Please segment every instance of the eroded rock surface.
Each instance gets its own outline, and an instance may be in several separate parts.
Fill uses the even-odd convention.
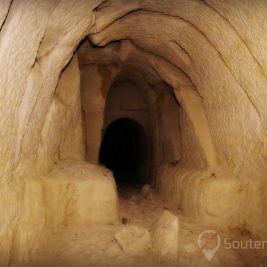
[[[132,0],[60,0],[2,0],[0,4],[0,201],[0,266],[18,267],[20,263],[28,264],[51,233],[61,231],[64,226],[74,227],[78,224],[113,223],[117,221],[117,192],[111,173],[98,166],[99,154],[103,134],[110,123],[123,117],[135,120],[142,126],[149,142],[140,170],[140,182],[153,184],[163,197],[169,200],[191,220],[230,229],[244,229],[253,236],[267,237],[267,189],[266,175],[267,151],[267,90],[267,24],[266,20],[267,4],[265,0],[244,1],[240,0],[176,0]],[[147,219],[127,214],[128,221],[146,229],[151,219],[159,218],[151,209],[143,207],[144,211],[148,212]],[[135,198],[127,207],[137,211],[135,199],[143,203],[154,200]],[[260,261],[252,257],[248,264],[254,265],[264,263],[265,256],[261,254]],[[194,247],[191,242],[187,248],[190,259]],[[188,263],[186,257],[181,257],[181,265]],[[72,244],[67,252],[74,249]]]
[[[133,255],[141,255],[145,253],[151,245],[151,240],[150,233],[146,229],[134,226],[128,226],[123,229],[117,233],[116,232],[115,238],[126,254]]]
[[[156,225],[155,228],[153,235],[153,245],[154,249],[160,256],[169,258],[170,259],[176,259],[178,255],[178,248],[179,226],[179,220],[177,216],[170,212],[166,210],[162,214],[159,219],[159,220]]]

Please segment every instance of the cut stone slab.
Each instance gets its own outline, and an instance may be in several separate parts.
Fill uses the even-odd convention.
[[[153,239],[153,247],[155,252],[161,256],[165,257],[169,259],[177,259],[178,247],[179,223],[179,220],[177,216],[166,210],[162,214],[159,220],[156,225],[154,232]]]
[[[147,249],[151,248],[151,238],[149,233],[146,229],[134,226],[128,226],[121,230],[117,233],[116,232],[115,237],[117,241],[125,253],[133,256],[137,255],[141,255],[145,253]]]
[[[72,160],[66,160],[59,163],[42,179],[46,210],[46,219],[47,225],[54,233],[64,226],[84,224],[86,225],[95,224],[114,224],[118,223],[118,201],[115,181],[110,171],[102,167],[82,161]]]

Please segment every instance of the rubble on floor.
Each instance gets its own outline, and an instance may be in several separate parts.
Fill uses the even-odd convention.
[[[170,259],[175,259],[177,258],[178,248],[178,243],[179,225],[179,221],[177,216],[167,210],[165,210],[162,214],[157,223],[155,229],[153,236],[153,246],[155,251],[161,256],[166,257]]]
[[[122,248],[125,253],[131,255],[141,255],[145,253],[151,246],[151,240],[150,233],[146,229],[134,226],[129,226],[124,228],[114,235],[117,241]]]

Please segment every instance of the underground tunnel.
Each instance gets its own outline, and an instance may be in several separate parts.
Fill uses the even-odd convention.
[[[254,266],[263,267],[267,265],[267,175],[266,171],[267,155],[267,90],[267,22],[266,18],[267,4],[266,0],[105,0],[1,0],[0,5],[0,211],[0,267],[100,267],[117,266],[190,267],[199,266],[241,267]]]
[[[111,123],[105,131],[101,145],[100,151],[99,162],[105,165],[108,169],[112,170],[118,186],[133,185],[140,185],[149,179],[149,177],[146,173],[149,168],[146,164],[148,164],[148,139],[145,130],[141,124],[131,119],[121,118]]]

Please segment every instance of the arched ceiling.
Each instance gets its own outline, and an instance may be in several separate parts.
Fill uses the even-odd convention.
[[[99,47],[103,47],[114,41],[130,42],[135,49],[140,51],[143,60],[145,59],[162,80],[166,81],[179,92],[179,88],[185,87],[180,80],[187,80],[191,90],[196,89],[202,101],[205,110],[213,140],[221,162],[229,166],[238,173],[244,168],[243,163],[259,168],[264,166],[266,158],[265,154],[266,144],[267,115],[265,102],[267,98],[266,83],[266,56],[263,51],[267,44],[266,38],[263,33],[264,17],[262,11],[267,9],[265,1],[250,1],[242,2],[242,9],[240,1],[202,1],[198,0],[186,1],[181,0],[177,1],[132,1],[128,6],[125,1],[106,1],[96,12],[96,19],[94,34],[89,35],[92,42]],[[138,66],[138,58],[134,57],[130,61],[144,74],[143,62]],[[253,34],[252,25],[262,33],[262,38]]]

